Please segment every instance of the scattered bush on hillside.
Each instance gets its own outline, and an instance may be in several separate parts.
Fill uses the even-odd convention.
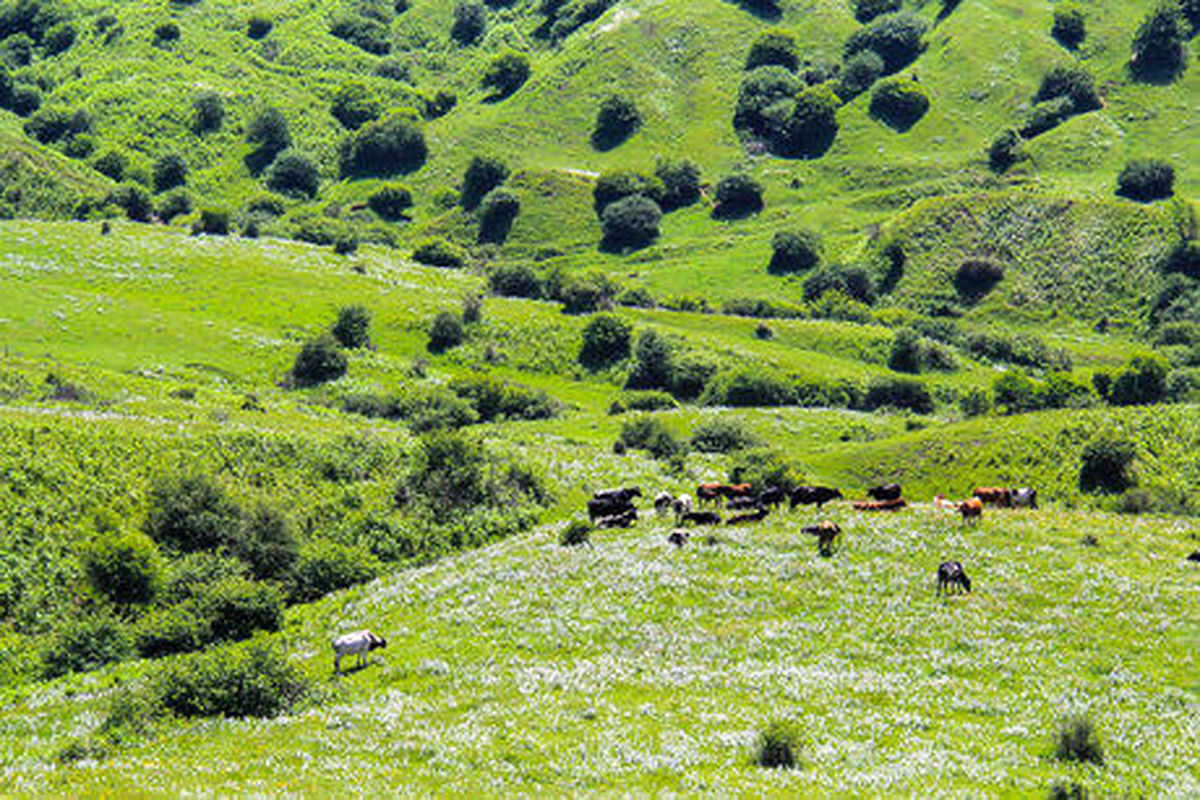
[[[767,448],[748,448],[736,452],[727,475],[731,483],[748,483],[757,488],[776,487],[782,489],[786,492],[798,485],[803,478],[803,470],[787,460],[785,456],[778,452]]]
[[[721,308],[723,313],[729,315],[765,319],[798,319],[806,316],[805,309],[797,305],[784,302],[767,300],[760,298],[735,297],[724,301]]]
[[[269,189],[284,195],[301,198],[314,198],[319,190],[320,179],[317,165],[306,154],[290,149],[279,154],[267,170],[265,182]]]
[[[477,423],[479,418],[470,402],[447,387],[439,384],[423,384],[410,388],[401,399],[399,408],[400,416],[405,418],[411,431],[419,435],[435,430],[446,429],[456,429]]]
[[[920,84],[908,79],[892,79],[879,84],[872,93],[870,104],[870,114],[874,118],[901,132],[907,131],[923,117],[929,108],[930,102],[927,94]]]
[[[691,352],[684,352],[674,356],[669,391],[680,400],[691,401],[701,397],[712,379],[719,369],[718,365],[702,354]]]
[[[651,198],[658,200],[664,212],[668,212],[694,204],[700,198],[700,188],[701,170],[695,163],[688,160],[659,160],[656,166],[655,176],[662,185],[663,189],[661,198]]]
[[[755,743],[753,760],[758,766],[775,769],[779,768],[790,769],[799,766],[801,753],[801,740],[798,731],[788,723],[779,720],[771,722],[759,735]]]
[[[229,534],[237,529],[240,518],[240,510],[223,488],[210,477],[200,474],[180,474],[154,477],[150,486],[145,532],[156,542],[181,553],[217,550],[227,542]]]
[[[882,377],[873,380],[868,387],[863,399],[864,408],[873,411],[883,408],[907,409],[919,414],[931,414],[935,409],[934,400],[927,387],[922,383],[911,379]]]
[[[247,37],[253,40],[260,40],[266,37],[271,31],[273,27],[273,22],[270,18],[257,14],[251,16],[247,22]]]
[[[702,422],[693,429],[691,440],[691,448],[696,451],[710,453],[729,453],[733,451],[758,446],[760,442],[741,421],[732,418],[714,417]]]
[[[887,75],[896,72],[915,60],[923,48],[922,38],[927,27],[924,21],[909,12],[902,11],[880,16],[853,33],[844,45],[844,55],[848,59],[865,50],[873,50],[883,59]]]
[[[154,29],[153,42],[154,46],[159,47],[165,47],[179,40],[181,36],[181,31],[178,25],[172,21],[168,21],[160,24]]]
[[[486,194],[503,184],[510,174],[509,168],[498,158],[487,156],[474,156],[464,172],[462,189],[460,195],[460,203],[464,209],[475,210]]]
[[[493,93],[488,99],[492,101],[502,100],[512,95],[525,84],[529,77],[531,70],[528,58],[521,53],[507,52],[495,58],[485,70],[481,83],[483,88],[492,89]]]
[[[980,330],[969,333],[964,340],[964,347],[973,357],[1041,369],[1069,370],[1071,366],[1071,359],[1065,351],[1051,349],[1039,338],[1026,334],[1010,334],[997,330]]]
[[[772,152],[782,156],[805,158],[817,158],[823,155],[832,144],[838,131],[837,111],[841,102],[833,89],[826,85],[819,85],[801,90],[790,107],[785,104],[768,109],[765,115],[769,126],[768,143]]]
[[[1186,43],[1187,29],[1182,11],[1177,0],[1162,0],[1149,13],[1139,27],[1133,40],[1130,70],[1135,78],[1149,82],[1168,82],[1174,79],[1186,69],[1188,55]]]
[[[965,417],[973,417],[985,415],[991,410],[991,400],[987,391],[977,386],[969,389],[959,398],[959,409]]]
[[[1006,129],[993,140],[988,149],[987,155],[989,168],[998,174],[1002,174],[1019,161],[1026,157],[1021,143],[1020,135],[1014,130]]]
[[[874,303],[875,291],[871,277],[866,270],[858,267],[844,267],[836,265],[829,265],[816,270],[805,279],[803,286],[803,294],[806,302],[814,303],[820,300],[827,294],[840,293],[856,301],[866,304]]]
[[[1134,480],[1129,471],[1136,456],[1136,448],[1131,441],[1116,438],[1111,435],[1103,435],[1087,443],[1082,452],[1082,460],[1079,475],[1079,486],[1082,491],[1089,493],[1119,493],[1134,485]]]
[[[742,367],[717,374],[709,382],[700,398],[703,405],[721,405],[735,407],[770,407],[792,405],[796,400],[794,388],[787,378],[777,373],[756,367]]]
[[[241,578],[228,578],[217,583],[206,586],[199,592],[197,607],[198,616],[205,620],[211,633],[210,641],[239,641],[249,638],[257,631],[275,632],[281,628],[283,617],[283,594],[276,586]]]
[[[397,184],[385,184],[368,196],[368,205],[377,215],[388,221],[397,221],[405,218],[407,211],[414,205],[411,191],[407,187]]]
[[[1171,322],[1184,321],[1200,322],[1200,283],[1181,274],[1172,273],[1167,275],[1162,286],[1151,302],[1149,315],[1151,324],[1156,326]]]
[[[54,678],[73,672],[91,671],[128,658],[133,653],[133,643],[124,625],[118,619],[102,614],[79,618],[69,619],[59,626],[51,637],[42,656],[42,675],[47,678]]]
[[[640,411],[649,412],[661,410],[668,410],[677,408],[678,404],[671,394],[657,390],[624,391],[609,407],[608,414],[613,415],[621,414],[631,411]]]
[[[421,242],[414,250],[412,256],[413,260],[426,265],[445,268],[460,268],[466,263],[466,255],[457,245],[441,237],[434,237]]]
[[[534,270],[526,264],[517,263],[498,266],[490,272],[488,277],[489,287],[493,294],[500,296],[538,299],[542,298],[542,287],[541,282]]]
[[[582,520],[576,519],[572,519],[562,530],[559,537],[560,545],[566,547],[574,547],[589,544],[592,526]]]
[[[848,60],[839,73],[835,90],[839,98],[844,102],[848,102],[869,89],[884,74],[884,62],[873,50],[865,50],[858,53]]]
[[[774,66],[764,66],[749,72],[740,84],[733,121],[735,129],[743,135],[753,134],[765,139],[769,137],[773,127],[772,118],[775,114],[768,114],[769,110],[786,107],[779,104],[783,101],[792,101],[805,86],[793,73],[782,67]]]
[[[225,236],[229,234],[231,214],[227,209],[207,208],[202,208],[198,218],[194,223],[191,231],[193,235],[206,235]]]
[[[423,166],[427,157],[427,148],[423,132],[417,120],[405,113],[400,113],[369,123],[343,141],[340,152],[341,173],[346,177],[383,176],[414,171]]]
[[[41,94],[36,87],[25,85],[17,85],[13,87],[11,97],[8,103],[7,108],[17,115],[23,117],[28,117],[37,111],[41,105]]]
[[[122,209],[130,220],[138,222],[148,222],[153,209],[152,199],[148,191],[139,184],[131,183],[122,183],[109,192],[105,202]]]
[[[1055,6],[1051,34],[1059,43],[1068,49],[1076,50],[1086,37],[1086,26],[1084,10],[1076,4],[1062,3]]]
[[[1130,160],[1118,176],[1116,195],[1140,202],[1150,202],[1171,197],[1174,193],[1175,170],[1171,164],[1163,160],[1146,158]]]
[[[918,332],[910,328],[906,328],[897,332],[889,354],[888,367],[892,370],[914,374],[929,370],[949,371],[955,369],[957,365],[952,353],[942,344],[921,336]]]
[[[355,304],[341,307],[338,312],[337,318],[331,329],[331,334],[342,347],[354,349],[371,347],[370,332],[371,315],[368,309],[361,305]]]
[[[545,392],[519,384],[482,375],[471,375],[458,378],[449,384],[449,388],[461,398],[469,402],[481,423],[502,420],[536,420],[553,418],[561,412],[563,406]]]
[[[359,82],[349,82],[341,86],[335,93],[331,102],[331,113],[342,126],[350,130],[356,130],[366,124],[379,118],[382,112],[382,106],[375,94],[363,84]]]
[[[815,232],[805,229],[777,232],[772,238],[772,256],[768,265],[768,271],[772,274],[783,274],[807,270],[817,266],[820,262],[822,246],[820,238]]]
[[[1104,763],[1104,752],[1091,722],[1086,716],[1072,715],[1060,721],[1059,729],[1056,737],[1055,756],[1058,760],[1101,765]]]
[[[391,38],[389,28],[377,20],[358,14],[344,14],[333,21],[330,26],[331,35],[373,55],[385,55],[391,50]]]
[[[427,347],[430,352],[438,354],[461,344],[465,337],[465,333],[460,318],[452,312],[443,311],[436,315],[431,325]]]
[[[338,346],[337,342],[330,334],[323,334],[305,342],[297,355],[291,370],[292,381],[299,387],[310,387],[341,378],[346,373],[348,366],[348,359]]]
[[[557,298],[563,303],[563,312],[569,314],[583,314],[601,310],[611,309],[618,288],[606,274],[598,271],[592,271],[587,273],[571,275],[563,284]]]
[[[168,223],[176,217],[191,213],[192,209],[191,197],[185,189],[178,189],[165,194],[160,198],[155,211],[156,216],[164,223]]]
[[[254,578],[261,580],[275,580],[284,578],[289,573],[297,558],[299,545],[295,529],[289,516],[277,507],[260,503],[242,513],[240,523],[232,538],[231,551],[233,555],[248,565]]]
[[[633,350],[634,362],[625,384],[625,389],[664,389],[669,388],[673,373],[674,350],[667,338],[655,330],[647,329],[639,333]]]
[[[346,545],[334,542],[317,540],[301,549],[297,562],[288,582],[290,600],[295,603],[312,602],[332,592],[368,582],[376,577],[382,569],[378,560],[372,553],[362,547]]]
[[[743,173],[734,173],[721,178],[716,185],[715,194],[716,205],[713,210],[713,216],[719,219],[738,219],[755,214],[763,209],[763,186],[752,177]]]
[[[1163,263],[1162,269],[1164,273],[1169,274],[1177,273],[1193,279],[1200,280],[1200,240],[1189,239],[1176,246]]]
[[[53,57],[69,50],[75,42],[77,37],[77,32],[74,26],[69,22],[63,22],[56,25],[47,31],[41,43],[42,50],[47,57]]]
[[[616,4],[617,0],[574,0],[570,2],[562,2],[558,0],[549,0],[540,4],[540,11],[548,17],[542,29],[543,34],[556,41],[560,41],[584,25],[599,18],[609,8]]]
[[[658,236],[662,213],[657,203],[645,195],[637,194],[617,201],[607,206],[601,216],[603,235],[602,247],[607,250],[622,251],[644,247],[652,243]]]
[[[454,21],[451,28],[450,35],[454,41],[464,46],[473,44],[481,39],[487,27],[487,9],[480,0],[458,0],[454,10]]]
[[[598,216],[602,216],[605,209],[611,204],[635,195],[642,195],[650,198],[660,205],[666,194],[665,185],[656,177],[649,177],[629,170],[621,170],[600,174],[593,188],[593,206]]]
[[[641,127],[643,121],[641,114],[633,101],[622,95],[613,94],[604,99],[599,107],[591,136],[592,146],[597,150],[606,151],[614,148],[626,141]]]
[[[1071,114],[1085,113],[1102,107],[1102,103],[1096,91],[1092,75],[1085,68],[1071,63],[1070,65],[1056,65],[1046,72],[1033,99],[1034,103],[1040,103],[1065,97],[1071,101]]]
[[[748,53],[745,65],[745,70],[752,70],[764,66],[778,66],[793,72],[799,68],[799,50],[795,40],[791,35],[775,32],[769,32],[760,36],[752,45]]]
[[[92,119],[86,111],[78,110],[71,112],[64,109],[52,108],[42,108],[32,115],[23,126],[25,132],[42,144],[49,144],[90,132],[92,128]]]
[[[116,605],[143,604],[153,600],[162,580],[162,562],[154,541],[141,533],[121,533],[115,530],[104,530],[82,548],[80,559],[85,577],[90,587]]]
[[[168,711],[183,717],[273,717],[292,709],[309,691],[308,682],[275,645],[263,638],[235,647],[228,647],[187,657],[168,665],[152,684],[151,695]]]
[[[282,112],[273,107],[266,107],[257,113],[247,126],[246,141],[255,146],[255,150],[247,160],[253,171],[257,172],[269,165],[278,153],[291,146],[291,136],[288,123]]]
[[[425,100],[422,109],[422,115],[425,119],[432,120],[440,118],[444,116],[454,109],[457,104],[457,95],[451,91],[443,89],[435,92],[433,96]]]
[[[625,360],[631,355],[632,327],[623,320],[610,314],[598,314],[592,318],[584,328],[582,334],[582,341],[578,356],[579,363],[591,370],[602,369]]]
[[[642,414],[623,423],[616,443],[625,450],[645,450],[657,459],[669,459],[680,456],[686,452],[686,443],[676,439],[664,422],[659,418],[649,414]]]
[[[224,103],[221,95],[211,91],[203,91],[194,98],[192,105],[193,118],[192,127],[195,132],[200,134],[219,130],[223,123],[225,115]]]
[[[900,11],[902,5],[901,0],[853,0],[854,17],[859,23],[867,24],[879,16]]]
[[[990,292],[1003,278],[1005,274],[1004,264],[985,258],[976,258],[964,261],[955,273],[954,284],[959,295],[965,302],[972,303],[977,302]]]
[[[1114,405],[1123,406],[1151,404],[1161,402],[1166,396],[1166,379],[1169,367],[1159,358],[1138,356],[1131,359],[1115,376],[1107,394],[1107,400]]]
[[[410,467],[401,482],[415,502],[429,511],[438,522],[465,517],[481,509],[511,509],[519,505],[544,502],[545,492],[539,478],[519,465],[508,463],[485,450],[480,442],[457,431],[436,431],[422,437],[412,456]]]

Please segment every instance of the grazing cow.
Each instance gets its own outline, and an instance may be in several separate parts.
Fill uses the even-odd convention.
[[[726,508],[730,510],[745,510],[757,508],[760,506],[758,498],[753,496],[744,496],[738,496],[730,497],[726,504]]]
[[[794,509],[799,505],[808,505],[815,504],[819,510],[824,504],[835,499],[841,499],[843,496],[839,489],[819,486],[800,486],[793,489],[789,497],[790,507]]]
[[[1198,551],[1194,551],[1186,557],[1186,560],[1192,562],[1200,562],[1200,550],[1196,550]]]
[[[725,495],[726,485],[718,483],[705,483],[698,486],[696,492],[699,505],[702,508],[710,504],[718,504]]]
[[[692,511],[693,505],[691,496],[686,494],[682,494],[673,500],[672,506],[676,517],[676,524],[680,524],[684,516]]]
[[[358,655],[358,666],[362,666],[365,662],[366,654],[375,649],[387,648],[387,642],[384,638],[377,635],[368,630],[361,630],[340,636],[332,640],[332,647],[335,653],[335,673],[340,675],[340,664],[343,657],[350,655]]]
[[[828,557],[834,553],[834,544],[838,542],[842,531],[839,525],[830,521],[823,521],[815,525],[802,528],[803,533],[818,537],[818,551],[821,556]]]
[[[785,498],[785,494],[784,490],[778,487],[768,487],[759,494],[757,499],[759,504],[763,506],[775,508],[782,504]]]
[[[882,501],[899,499],[902,493],[900,484],[893,483],[883,485],[870,488],[867,492],[868,496],[876,500]]]
[[[680,549],[688,543],[690,538],[690,532],[686,530],[674,530],[669,535],[667,541],[671,544]]]
[[[738,497],[755,497],[753,485],[749,483],[740,483],[726,486],[724,490],[726,497],[731,499]]]
[[[978,487],[972,491],[972,496],[978,499],[982,504],[989,505],[994,505],[1001,508],[1011,508],[1013,504],[1013,495],[1010,489],[1003,487]]]
[[[690,523],[698,525],[717,525],[721,523],[722,519],[718,513],[711,511],[697,511],[693,512],[688,512],[683,515],[681,521],[684,523]]]
[[[621,501],[627,504],[632,503],[632,498],[641,496],[641,491],[640,487],[624,487],[623,488],[596,490],[593,495],[593,499],[602,500],[606,500]]]
[[[588,501],[588,509],[589,521],[593,523],[600,518],[622,514],[634,508],[628,500],[617,498],[595,498]]]
[[[760,521],[768,515],[769,509],[761,506],[754,511],[733,516],[726,521],[726,525],[738,525],[747,524]]]
[[[655,511],[657,516],[665,516],[672,507],[674,499],[668,492],[661,492],[656,497],[654,503]]]
[[[969,521],[978,521],[982,515],[983,505],[979,498],[973,497],[958,503],[958,509],[965,525]]]
[[[1037,509],[1037,490],[1029,487],[1021,487],[1013,491],[1012,500],[1014,507],[1023,508]]]
[[[854,501],[853,506],[856,510],[863,511],[899,511],[907,506],[906,500],[900,498],[872,501]]]
[[[601,529],[620,528],[630,528],[637,519],[637,512],[635,508],[629,507],[623,512],[601,517],[595,523],[596,527]]]
[[[938,584],[937,593],[940,597],[943,593],[950,594],[953,587],[957,587],[960,591],[971,592],[971,582],[960,563],[956,561],[942,562],[938,569],[937,576]]]

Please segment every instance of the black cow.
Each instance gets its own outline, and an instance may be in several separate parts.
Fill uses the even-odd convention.
[[[745,510],[758,508],[760,505],[758,498],[753,496],[736,496],[728,499],[726,508],[730,510]]]
[[[871,488],[867,492],[868,496],[876,500],[895,500],[900,498],[902,493],[901,486],[896,483],[891,483]]]
[[[684,547],[688,542],[690,538],[690,533],[686,530],[674,530],[668,537],[668,542],[678,548]]]
[[[597,528],[605,529],[614,528],[630,528],[637,519],[637,513],[636,509],[629,507],[626,511],[616,514],[602,517],[595,522]]]
[[[736,525],[747,524],[760,521],[768,515],[769,509],[761,506],[754,511],[733,516],[726,521],[726,525]]]
[[[693,512],[687,512],[682,515],[682,522],[700,525],[717,525],[721,523],[722,519],[718,513],[711,511],[697,511]]]
[[[625,488],[605,489],[595,491],[593,495],[593,499],[602,500],[617,500],[625,502],[627,504],[631,503],[633,498],[641,496],[641,492],[640,487],[623,487]]]
[[[757,499],[760,506],[775,508],[782,504],[785,498],[785,493],[781,488],[775,487],[768,487],[759,494]]]
[[[1194,551],[1186,557],[1186,560],[1193,562],[1200,562],[1200,550],[1196,550],[1198,551]]]
[[[595,523],[597,519],[622,514],[634,509],[627,499],[619,498],[595,498],[588,501],[588,511],[589,521]]]
[[[805,505],[816,504],[819,510],[826,503],[836,499],[842,499],[843,496],[839,489],[820,486],[800,486],[793,489],[789,496],[790,507],[794,509],[799,505]]]
[[[952,587],[958,587],[958,589],[967,593],[971,593],[971,582],[960,563],[956,561],[946,561],[939,566],[937,575],[938,585],[937,593],[939,597],[944,592],[950,595]]]

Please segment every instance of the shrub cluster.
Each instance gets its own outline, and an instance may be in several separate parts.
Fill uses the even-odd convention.
[[[424,165],[427,155],[427,148],[423,132],[418,121],[408,114],[401,113],[385,117],[365,125],[343,141],[340,152],[340,163],[343,177],[381,176],[411,172]]]
[[[579,363],[591,370],[602,369],[625,360],[631,355],[632,328],[627,322],[610,314],[598,314],[592,318],[584,328],[578,358]]]
[[[1122,170],[1118,177],[1116,195],[1141,202],[1148,202],[1171,197],[1174,192],[1175,170],[1166,160],[1148,159],[1133,159]]]
[[[531,71],[528,58],[521,54],[513,52],[507,52],[495,58],[486,69],[481,82],[483,88],[492,90],[493,94],[490,99],[495,100],[502,100],[512,95],[528,80]]]
[[[899,11],[878,16],[851,35],[844,45],[844,55],[848,59],[865,50],[872,50],[884,61],[885,73],[890,74],[903,68],[917,58],[924,46],[922,40],[927,27],[925,22],[909,12]]]
[[[768,265],[768,271],[773,274],[783,274],[807,270],[819,265],[822,247],[820,238],[815,232],[805,229],[798,230],[777,232],[772,239],[772,256]]]
[[[696,451],[711,453],[725,453],[757,446],[760,441],[738,420],[721,416],[709,419],[696,426],[693,430],[691,438],[691,448]]]
[[[880,84],[872,93],[869,110],[872,116],[899,131],[906,131],[924,116],[929,107],[930,102],[927,94],[920,84],[908,79],[891,79]]]

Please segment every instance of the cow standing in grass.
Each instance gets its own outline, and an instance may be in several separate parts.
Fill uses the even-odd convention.
[[[952,588],[957,587],[961,592],[971,593],[971,582],[960,563],[956,561],[942,562],[938,569],[937,578],[938,582],[937,595],[950,594]]]
[[[340,636],[332,640],[332,646],[335,653],[335,674],[340,674],[340,664],[343,657],[350,655],[358,655],[358,667],[365,664],[366,654],[375,649],[382,649],[387,647],[387,642],[383,637],[379,636],[368,630],[362,630]]]

